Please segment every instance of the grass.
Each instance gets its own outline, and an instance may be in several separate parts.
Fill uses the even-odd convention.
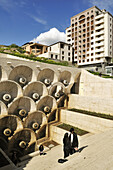
[[[104,78],[113,78],[113,76],[110,76],[105,74],[101,74],[101,76],[100,76],[100,72],[95,72],[88,70],[87,71],[95,75],[97,75],[101,77]]]
[[[82,113],[88,115],[94,116],[107,119],[112,120],[113,120],[113,116],[109,114],[109,115],[101,113],[93,112],[88,111],[74,108],[70,109],[67,109],[70,111]]]
[[[70,131],[71,128],[74,128],[75,133],[76,133],[81,136],[86,134],[90,132],[87,132],[87,131],[77,128],[79,127],[74,127],[74,126],[67,124],[63,123],[57,126],[58,127],[64,129],[68,131]]]
[[[57,61],[59,62],[52,60],[42,57],[37,57],[33,55],[29,55],[21,54],[17,52],[8,53],[3,51],[4,50],[0,50],[1,53],[8,54],[22,58],[23,58],[31,60],[45,63],[59,65],[65,66],[69,66],[68,62],[66,61],[61,61],[63,62]]]

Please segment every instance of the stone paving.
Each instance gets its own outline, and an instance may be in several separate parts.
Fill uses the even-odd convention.
[[[78,152],[68,157],[68,161],[62,164],[58,163],[58,159],[63,158],[63,150],[61,145],[59,145],[53,148],[49,151],[48,151],[46,155],[42,156],[36,156],[30,160],[28,161],[24,161],[22,164],[24,165],[18,169],[21,170],[21,169],[26,170],[70,170],[68,169],[75,170],[113,170],[113,129],[110,129],[105,132],[96,134],[88,135],[85,136],[81,138],[79,149],[80,147],[82,151],[80,153]]]

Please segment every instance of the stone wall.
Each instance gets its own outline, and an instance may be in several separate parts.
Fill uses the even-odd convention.
[[[90,132],[95,133],[102,132],[106,130],[108,128],[113,128],[113,121],[111,120],[101,118],[93,116],[82,114],[83,113],[74,112],[66,110],[61,110],[61,114],[60,121],[64,123],[69,124],[73,126],[77,127],[81,129],[83,129]]]

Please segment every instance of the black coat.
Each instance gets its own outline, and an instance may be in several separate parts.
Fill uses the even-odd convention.
[[[69,138],[65,138],[64,136],[63,140],[64,148],[69,148],[70,149],[71,144]]]
[[[71,146],[73,147],[77,147],[78,149],[78,138],[76,133],[74,131],[73,136],[73,141]],[[69,137],[70,143],[71,141],[71,135],[70,133]]]

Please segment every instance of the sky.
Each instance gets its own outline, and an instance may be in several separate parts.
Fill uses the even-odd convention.
[[[0,0],[0,45],[5,45],[16,44],[20,46],[27,42],[31,41],[36,42],[43,44],[49,45],[55,42],[60,41],[65,41],[65,29],[70,26],[70,18],[75,15],[95,5],[99,8],[101,9],[105,9],[111,13],[112,15],[113,13],[113,0]]]

